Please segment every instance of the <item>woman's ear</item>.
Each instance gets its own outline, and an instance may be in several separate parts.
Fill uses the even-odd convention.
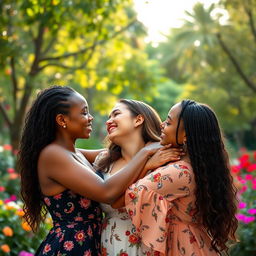
[[[64,128],[68,127],[66,125],[66,119],[64,115],[62,114],[58,114],[56,117],[56,123],[60,126]]]
[[[135,121],[135,127],[137,127],[141,125],[144,121],[144,117],[140,114],[136,116]]]

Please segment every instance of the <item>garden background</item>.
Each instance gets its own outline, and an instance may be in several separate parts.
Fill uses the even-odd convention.
[[[240,241],[231,251],[231,256],[247,256],[256,255],[256,114],[256,0],[222,0],[208,7],[197,2],[191,11],[186,11],[186,17],[179,28],[173,28],[164,36],[165,40],[157,44],[145,40],[147,33],[146,27],[138,20],[133,1],[129,0],[5,0],[0,2],[0,255],[31,256],[51,225],[50,217],[42,227],[38,234],[34,235],[27,223],[22,220],[22,203],[19,198],[19,174],[15,165],[19,140],[25,114],[38,91],[51,85],[69,85],[85,96],[90,107],[90,111],[94,117],[92,138],[76,142],[78,147],[93,148],[101,148],[106,133],[104,124],[108,113],[118,98],[130,98],[145,101],[155,108],[163,119],[172,105],[185,97],[209,104],[215,111],[223,128],[232,162],[232,174],[238,190],[239,210],[237,217],[239,221],[238,237]]]

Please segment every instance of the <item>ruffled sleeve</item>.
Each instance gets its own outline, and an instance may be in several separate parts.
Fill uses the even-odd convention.
[[[190,187],[192,176],[192,172],[187,165],[177,163],[171,164],[157,169],[153,172],[131,186],[126,190],[125,199],[126,208],[130,216],[138,234],[144,244],[155,251],[158,251],[162,253],[166,253],[166,244],[168,228],[168,223],[167,216],[168,212],[172,207],[175,199],[187,196],[190,194]]]

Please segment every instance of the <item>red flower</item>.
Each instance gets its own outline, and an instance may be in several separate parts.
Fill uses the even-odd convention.
[[[57,194],[59,195],[55,195],[54,198],[54,199],[58,200],[61,199],[62,195],[63,194]]]
[[[103,256],[107,256],[107,249],[103,247],[102,247],[101,251],[101,255]]]
[[[81,198],[79,202],[79,204],[80,204],[82,208],[86,209],[90,206],[91,202],[90,200],[83,198]]]
[[[232,166],[231,168],[231,172],[237,174],[235,173],[239,173],[240,169],[238,166]]]
[[[188,171],[188,167],[184,165],[180,165],[178,166],[182,169],[187,169]]]
[[[130,235],[130,231],[127,230],[125,233],[126,236],[129,236]]]
[[[66,241],[64,244],[64,249],[67,251],[71,251],[74,247],[74,243],[71,241]]]
[[[134,244],[138,243],[139,239],[138,237],[132,234],[132,235],[129,236],[129,242],[133,244]]]
[[[80,230],[82,231],[77,231],[76,235],[75,233],[75,238],[77,242],[81,242],[85,241],[85,235],[84,231]]]
[[[126,252],[123,252],[119,255],[122,256],[129,256]]]
[[[161,177],[161,175],[162,174],[158,173],[154,175],[153,178],[155,182],[156,182],[160,181]]]
[[[132,200],[136,198],[136,194],[132,192],[131,192],[127,194],[129,195],[129,196]]]
[[[252,171],[256,170],[256,164],[250,164],[247,169],[248,172],[254,172]]]
[[[133,216],[133,211],[129,209],[128,212],[129,215],[132,216]]]
[[[4,144],[6,145],[3,145],[3,149],[7,151],[11,151],[12,150],[12,146],[8,144]]]
[[[50,244],[46,244],[44,248],[43,253],[44,254],[49,253],[47,252],[51,251],[51,245]]]

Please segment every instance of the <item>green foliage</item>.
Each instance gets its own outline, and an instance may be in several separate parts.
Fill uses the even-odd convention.
[[[166,42],[161,43],[157,49],[149,49],[150,54],[159,60],[162,65],[165,69],[168,77],[173,79],[180,84],[184,84],[182,92],[178,99],[189,98],[209,104],[216,112],[223,128],[231,137],[235,139],[238,146],[244,145],[247,142],[243,134],[250,132],[250,141],[256,141],[255,130],[256,113],[254,110],[256,106],[255,61],[255,44],[256,34],[253,30],[253,26],[256,16],[255,1],[231,1],[227,0],[223,1],[223,5],[212,5],[207,8],[200,3],[196,4],[191,12],[186,12],[187,16],[182,27],[171,30]],[[237,10],[240,10],[241,15],[237,15]]]

